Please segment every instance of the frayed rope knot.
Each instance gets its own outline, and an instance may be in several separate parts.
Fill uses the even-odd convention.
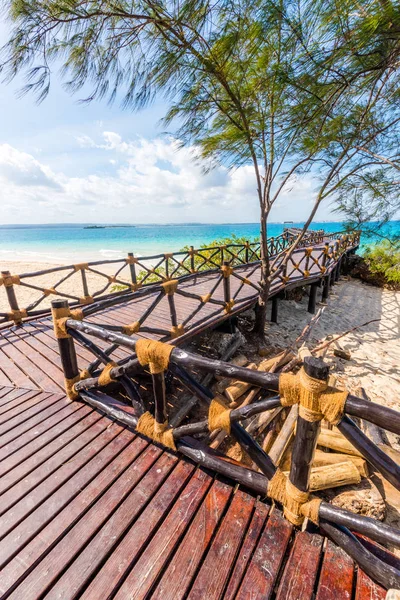
[[[139,363],[143,366],[149,365],[150,373],[155,374],[163,372],[168,368],[170,355],[175,346],[158,341],[143,339],[141,339],[136,342],[135,349]]]
[[[66,307],[52,308],[53,323],[55,336],[58,339],[63,339],[71,337],[67,332],[66,323],[68,319],[79,320],[83,320],[84,316],[82,309],[79,308],[71,310],[69,306]]]
[[[284,516],[293,524],[297,526],[301,525],[306,517],[316,524],[319,524],[319,510],[322,499],[311,496],[308,492],[304,492],[295,487],[290,481],[288,477],[278,468],[269,483],[267,490],[267,495],[274,500],[280,503],[284,508]]]
[[[279,381],[279,390],[282,406],[291,406],[299,402],[299,415],[304,419],[310,422],[326,419],[330,423],[335,425],[340,422],[343,416],[345,403],[349,392],[339,390],[328,385],[327,381],[323,381],[310,377],[302,368],[297,375],[289,374],[281,374]]]
[[[229,435],[231,430],[231,424],[230,417],[231,409],[227,409],[219,400],[215,398],[211,402],[209,409],[208,416],[208,428],[210,432],[217,430],[224,429]]]
[[[138,321],[136,321],[132,323],[122,327],[122,332],[127,335],[131,335],[139,331],[140,327],[140,322]]]
[[[139,419],[136,428],[138,432],[163,445],[176,451],[176,447],[173,435],[173,429],[168,429],[168,423],[157,423],[151,413],[145,412]]]

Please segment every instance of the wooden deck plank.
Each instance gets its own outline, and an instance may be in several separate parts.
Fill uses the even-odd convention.
[[[115,517],[107,523],[105,532],[101,532],[101,537],[94,540],[96,548],[104,537],[112,536],[118,539],[122,533],[121,526],[125,523],[130,525],[138,515],[141,508],[143,511],[118,545],[114,546],[113,552],[90,585],[81,595],[82,599],[97,599],[103,594],[104,600],[110,597],[111,593],[120,583],[130,568],[138,558],[149,539],[161,522],[166,516],[170,508],[193,472],[194,465],[180,460],[166,480],[154,496],[155,488],[150,492],[147,497],[139,502],[135,501],[121,506],[121,511],[116,513]],[[86,553],[85,562],[91,562],[91,554]],[[168,455],[170,461],[173,456]]]
[[[259,539],[259,537],[264,527],[270,508],[268,505],[257,501],[255,507],[254,513],[249,527],[235,563],[227,588],[224,594],[224,600],[234,600],[251,557]]]
[[[266,599],[270,598],[273,592],[280,568],[285,556],[286,549],[292,533],[293,527],[288,521],[286,521],[278,510],[274,509],[269,517],[265,528],[258,543],[238,592],[236,596],[237,600],[247,600],[255,598],[261,598]]]
[[[290,600],[296,598],[300,598],[303,600],[310,600],[313,596],[314,588],[317,577],[322,551],[322,546],[323,538],[319,535],[304,531],[297,534],[287,563],[283,572],[276,597],[276,600]]]
[[[209,600],[215,600],[221,597],[229,577],[234,559],[237,553],[250,521],[255,501],[252,497],[239,490],[234,495],[232,501],[199,571],[193,584],[187,596],[188,600],[201,600],[205,598]]]
[[[32,399],[32,404],[23,411],[18,412],[17,409],[15,416],[10,416],[9,412],[7,415],[8,419],[5,419],[0,425],[0,440],[2,440],[5,435],[12,432],[21,425],[27,422],[33,417],[38,416],[49,407],[56,403],[60,395],[46,392],[42,392],[38,389],[33,389],[28,392],[26,396],[27,399]]]
[[[17,399],[17,401],[21,400],[20,404],[13,405],[0,416],[0,425],[6,425],[6,431],[13,427],[16,420],[20,423],[23,420],[28,416],[31,416],[31,409],[42,410],[44,406],[49,405],[57,396],[53,394],[41,395],[39,400],[38,390],[32,390],[31,392]],[[3,431],[4,428],[0,428],[0,436]]]
[[[208,546],[232,493],[231,487],[219,481],[215,481],[198,510],[196,516],[176,552],[167,565],[160,581],[151,596],[152,600],[180,600],[185,597],[193,577]]]
[[[184,532],[210,486],[212,482],[212,477],[203,471],[198,469],[181,493],[165,519],[146,548],[142,553],[116,595],[115,600],[133,597],[137,600],[141,600],[147,597],[158,576],[162,573],[164,566],[168,561],[180,537]]]
[[[0,391],[0,406],[3,407],[8,404],[8,403],[25,394],[28,393],[29,390],[22,388],[17,388],[6,386]]]
[[[15,584],[20,582],[29,571],[65,534],[85,513],[105,491],[124,471],[148,445],[142,438],[136,438],[132,433],[125,431],[113,440],[41,505],[34,511],[24,523],[24,530],[30,535],[27,539],[31,539],[7,565],[3,568],[0,580],[0,592],[5,593]],[[36,531],[40,531],[40,535],[35,535]]]
[[[386,596],[386,590],[379,585],[374,582],[360,569],[358,569],[355,596],[355,600],[385,600]]]
[[[127,496],[131,498],[130,508],[134,511],[136,506],[145,503],[150,495],[162,482],[177,460],[174,456],[164,453],[155,464],[154,460],[162,451],[154,446],[149,446],[148,451],[143,453],[118,479],[68,532],[36,566],[9,597],[16,599],[32,600],[44,594],[52,585],[79,552],[84,549],[93,535],[111,518],[115,510]],[[75,581],[70,581],[72,587]],[[130,495],[133,489],[134,496]]]
[[[350,557],[340,548],[334,545],[331,541],[327,541],[316,596],[316,600],[350,600],[352,597],[352,593],[354,573],[354,564]]]

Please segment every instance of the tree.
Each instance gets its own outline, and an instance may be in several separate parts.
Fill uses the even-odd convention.
[[[315,194],[313,207],[305,226],[296,243],[300,241],[320,205],[326,198],[343,195],[346,186],[357,185],[358,179],[382,167],[382,161],[367,154],[361,147],[375,152],[379,146],[377,141],[392,128],[397,118],[390,113],[391,125],[385,120],[380,83],[375,83],[368,97],[374,62],[368,59],[367,69],[355,70],[352,44],[338,19],[331,23],[329,13],[335,7],[310,1],[280,0],[276,1],[224,0],[214,3],[203,0],[163,2],[159,0],[114,1],[40,0],[12,0],[9,4],[11,18],[16,24],[12,37],[4,49],[2,68],[9,78],[25,69],[28,81],[24,91],[35,91],[40,101],[48,93],[50,85],[50,64],[61,60],[61,73],[69,90],[74,93],[91,83],[93,89],[86,100],[108,97],[111,102],[121,94],[123,106],[139,109],[161,93],[168,99],[169,109],[164,121],[179,123],[178,135],[182,142],[194,144],[210,167],[220,161],[233,168],[252,163],[260,212],[261,272],[262,291],[260,295],[255,330],[264,333],[267,299],[271,283],[279,270],[271,272],[267,243],[269,213],[281,193],[295,177],[311,171],[319,182]],[[387,67],[375,71],[385,78]],[[361,39],[357,44],[357,52],[364,47]]]

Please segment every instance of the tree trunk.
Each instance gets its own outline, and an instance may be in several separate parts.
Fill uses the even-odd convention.
[[[261,290],[255,310],[255,320],[253,332],[259,336],[264,338],[267,312],[267,302],[269,293],[270,283],[269,254],[267,244],[267,213],[264,208],[261,210],[260,229],[260,243],[261,265],[261,277],[260,282]]]

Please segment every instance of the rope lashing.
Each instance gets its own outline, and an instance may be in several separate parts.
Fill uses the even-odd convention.
[[[119,366],[114,362],[112,361],[106,365],[103,369],[101,373],[98,378],[98,382],[100,386],[106,386],[115,381],[117,381],[111,377],[111,370],[117,366]]]
[[[74,264],[73,267],[75,271],[76,272],[81,270],[85,270],[89,269],[89,267],[88,263],[80,263],[78,264]]]
[[[142,283],[132,283],[134,284],[130,284],[130,289],[134,292],[138,290],[142,287]]]
[[[345,403],[348,395],[348,391],[342,391],[328,385],[327,381],[322,381],[307,375],[303,367],[297,375],[286,373],[281,374],[279,380],[279,390],[282,406],[291,406],[299,402],[299,415],[304,419],[310,422],[326,419],[330,423],[334,425],[338,424],[341,420],[343,416]]]
[[[243,278],[242,281],[243,284],[251,285],[252,282],[247,278]]]
[[[132,256],[128,256],[125,260],[126,264],[133,265],[138,263],[138,259],[136,257]]]
[[[305,249],[305,256],[311,256],[311,255],[313,251],[313,247],[309,247]]]
[[[17,322],[20,321],[28,316],[27,310],[25,309],[15,309],[8,313],[7,314],[7,319],[9,320],[13,320]]]
[[[202,303],[204,304],[210,301],[210,300],[213,294],[209,293],[202,296],[200,296],[201,300]]]
[[[83,320],[84,317],[82,309],[75,309],[71,310],[69,306],[66,307],[52,308],[53,323],[55,336],[58,340],[59,339],[69,338],[71,336],[67,333],[66,326],[66,321],[69,319],[79,320]]]
[[[173,279],[165,282],[160,285],[163,289],[165,294],[169,296],[171,296],[176,292],[178,285],[179,281],[177,279]]]
[[[56,295],[59,293],[53,288],[43,289],[43,293],[46,297],[52,294]]]
[[[139,321],[136,321],[132,323],[122,327],[122,332],[127,335],[131,335],[139,331],[141,325]]]
[[[92,377],[91,373],[87,369],[83,369],[77,376],[73,378],[67,379],[69,378],[64,378],[64,384],[66,392],[67,397],[72,400],[76,400],[79,396],[79,392],[75,388],[76,383],[85,379]]]
[[[235,301],[232,299],[225,303],[224,312],[228,314],[229,313],[230,313],[235,304]]]
[[[172,327],[170,332],[171,334],[171,338],[174,339],[184,334],[185,330],[183,325],[181,324]]]
[[[221,267],[221,271],[224,277],[224,278],[228,278],[232,273],[233,272],[233,268],[229,265],[224,265]]]
[[[117,282],[117,277],[115,276],[107,276],[107,278],[109,282],[109,283],[113,283]]]
[[[164,258],[168,260],[169,259],[173,258],[173,253],[165,253],[164,256]]]
[[[267,495],[274,500],[280,503],[284,508],[284,516],[293,524],[297,526],[301,525],[306,517],[316,524],[319,524],[319,509],[322,500],[298,489],[292,484],[287,476],[278,468],[268,484],[267,491]]]
[[[94,302],[94,298],[91,295],[87,295],[89,296],[86,296],[79,298],[79,303],[83,305],[85,305],[90,304]]]
[[[135,343],[135,351],[140,364],[143,366],[149,365],[150,373],[155,374],[163,372],[168,368],[170,355],[175,346],[154,340],[140,339]]]
[[[310,271],[306,270],[304,272],[304,277],[307,278],[310,276]]]
[[[5,275],[2,277],[0,277],[0,286],[4,284],[5,288],[12,287],[15,283],[15,285],[19,285],[20,283],[20,279],[19,275]]]
[[[208,428],[210,432],[217,430],[224,429],[229,435],[231,430],[231,424],[230,417],[231,409],[227,409],[218,399],[214,398],[211,402],[209,407],[208,418]]]
[[[138,432],[163,445],[175,451],[176,447],[173,435],[173,429],[168,429],[168,423],[157,423],[151,413],[145,412],[139,419],[136,428]]]

